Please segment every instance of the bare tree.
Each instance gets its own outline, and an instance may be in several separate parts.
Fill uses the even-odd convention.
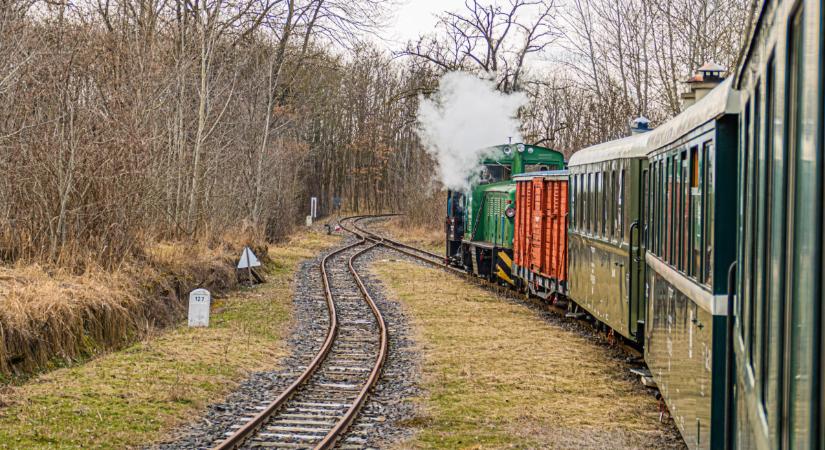
[[[475,0],[466,0],[464,9],[459,12],[447,12],[439,18],[437,29],[440,34],[421,36],[417,42],[410,42],[401,54],[419,59],[447,71],[458,70],[475,70],[495,75],[498,88],[504,92],[519,90],[526,60],[532,54],[541,53],[561,35],[554,23],[556,8],[554,0],[510,0],[507,6],[488,4]]]

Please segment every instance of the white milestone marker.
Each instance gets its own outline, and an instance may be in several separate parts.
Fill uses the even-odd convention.
[[[211,293],[205,289],[196,289],[191,292],[189,298],[189,306],[188,323],[189,327],[208,327],[209,325],[211,298]]]

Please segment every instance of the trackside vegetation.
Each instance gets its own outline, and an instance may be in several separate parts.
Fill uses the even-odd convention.
[[[657,403],[634,378],[627,375],[627,367],[616,351],[561,322],[549,322],[530,308],[509,302],[441,271],[401,261],[377,262],[374,269],[411,316],[423,357],[423,383],[426,393],[416,400],[420,406],[419,415],[407,424],[417,430],[414,438],[397,446],[405,448],[684,448],[675,428],[659,421]]]
[[[167,332],[151,335],[122,351],[107,354],[80,365],[51,371],[17,385],[5,385],[0,392],[0,448],[122,448],[155,442],[163,432],[192,420],[206,405],[222,398],[250,371],[276,368],[279,360],[285,353],[284,337],[290,322],[293,286],[291,282],[301,260],[315,256],[320,250],[337,242],[337,237],[314,233],[307,233],[268,250],[271,261],[266,268],[267,283],[251,289],[245,288],[214,300],[211,328],[205,329],[189,329],[183,324]]]

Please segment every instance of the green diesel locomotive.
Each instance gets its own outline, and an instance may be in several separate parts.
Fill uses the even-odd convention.
[[[470,192],[448,191],[446,231],[447,237],[446,255],[448,262],[486,279],[514,284],[511,273],[512,267],[516,185],[512,177],[521,173],[565,169],[564,154],[548,148],[523,144],[495,146],[484,160],[479,182],[471,187]]]

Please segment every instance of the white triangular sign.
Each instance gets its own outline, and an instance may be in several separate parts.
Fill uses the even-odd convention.
[[[252,267],[257,267],[262,266],[260,262],[252,251],[248,247],[244,247],[240,260],[237,267],[238,269],[242,269]]]

